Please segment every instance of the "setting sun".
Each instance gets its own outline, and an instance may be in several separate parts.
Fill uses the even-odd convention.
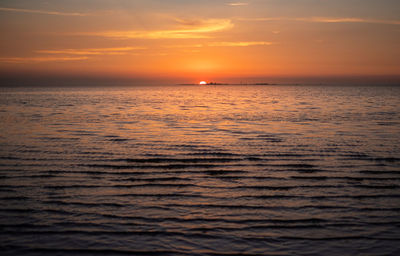
[[[206,81],[202,81],[198,84],[202,85],[206,85],[208,83]]]

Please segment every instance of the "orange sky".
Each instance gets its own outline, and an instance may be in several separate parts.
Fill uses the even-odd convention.
[[[69,0],[51,1],[29,0],[8,0],[0,2],[0,29],[2,36],[0,51],[0,71],[17,73],[30,72],[50,74],[134,77],[157,77],[180,78],[190,81],[244,77],[327,76],[400,75],[400,2],[389,0],[340,0],[336,1],[312,0],[254,0],[250,1],[166,0],[133,1],[123,0]]]

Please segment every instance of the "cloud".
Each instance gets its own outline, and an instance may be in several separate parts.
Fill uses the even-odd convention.
[[[180,25],[180,29],[165,30],[143,31],[138,30],[118,31],[111,31],[88,33],[79,33],[74,35],[96,36],[107,37],[111,38],[124,39],[172,39],[195,38],[210,38],[207,34],[224,30],[234,27],[230,19],[218,19],[196,20],[190,20],[176,19],[176,22]]]
[[[361,18],[341,17],[315,17],[299,18],[279,17],[268,17],[264,18],[238,18],[238,20],[247,21],[267,21],[265,22],[272,21],[297,21],[302,22],[325,23],[364,23],[377,24],[396,25],[400,25],[400,20],[390,20],[368,19]]]
[[[0,58],[0,62],[7,63],[24,63],[43,62],[57,62],[76,61],[85,60],[89,59],[88,57],[84,56],[82,57],[6,57]]]
[[[232,2],[234,3],[229,3],[226,5],[233,6],[245,6],[250,5],[248,3],[240,2]]]
[[[309,18],[304,20],[305,21],[311,22],[328,23],[364,23],[379,24],[396,25],[400,25],[400,20],[384,20],[372,19],[352,18],[336,18],[318,17],[312,17],[314,18]],[[304,19],[297,19],[299,20],[303,20]]]
[[[93,14],[87,13],[69,12],[64,12],[50,11],[42,10],[26,9],[12,8],[8,8],[0,7],[0,11],[11,12],[27,13],[36,14],[52,15],[63,16],[89,16]]]
[[[202,44],[180,44],[178,45],[165,45],[162,47],[167,48],[200,48],[205,46]]]
[[[272,45],[277,43],[272,42],[256,41],[254,42],[215,42],[207,44],[208,46],[215,47],[240,47],[257,46],[267,46]]]
[[[56,62],[75,61],[88,60],[93,58],[93,56],[102,55],[139,55],[136,50],[143,50],[148,49],[145,47],[117,47],[113,48],[98,48],[76,49],[71,49],[49,50],[39,50],[35,52],[41,54],[46,54],[46,56],[30,57],[6,57],[0,58],[0,62],[5,63],[25,63],[48,62]]]
[[[50,55],[54,55],[52,56],[26,57],[6,57],[0,58],[0,62],[5,63],[25,63],[48,62],[54,62],[77,61],[86,60],[90,59],[93,55],[123,55],[130,54],[131,51],[138,50],[143,50],[148,48],[142,47],[119,47],[117,48],[99,48],[77,49],[72,49],[50,50],[39,50],[35,52],[37,53]]]
[[[266,21],[285,21],[283,20],[289,21],[287,20],[291,21],[296,20],[296,19],[284,17],[259,17],[257,18],[237,18],[237,20],[244,21],[261,21],[259,22]]]
[[[259,46],[267,46],[276,44],[278,44],[274,42],[260,41],[252,41],[248,42],[213,42],[202,44],[197,44],[177,45],[165,45],[164,48],[193,48],[212,47],[240,47]]]
[[[90,55],[88,56],[95,55],[124,55],[131,51],[138,50],[143,50],[148,48],[142,47],[121,47],[119,48],[101,48],[79,49],[72,49],[50,50],[40,50],[36,53],[53,54],[75,55]]]

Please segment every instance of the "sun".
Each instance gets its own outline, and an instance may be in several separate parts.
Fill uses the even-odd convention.
[[[207,82],[206,81],[202,81],[198,84],[203,85],[207,85]]]

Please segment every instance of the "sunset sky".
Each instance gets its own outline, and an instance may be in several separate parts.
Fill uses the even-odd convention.
[[[1,0],[0,5],[0,71],[2,75],[11,73],[16,74],[36,73],[42,74],[127,77],[177,78],[189,81],[238,78],[242,77],[307,76],[400,76],[400,0],[241,0],[236,1],[222,0],[61,0],[54,1],[36,0]]]

